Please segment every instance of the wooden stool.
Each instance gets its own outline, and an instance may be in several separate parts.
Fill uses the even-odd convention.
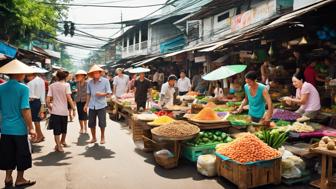
[[[335,179],[332,174],[333,172],[333,158],[336,158],[336,150],[331,151],[326,149],[320,148],[319,147],[317,148],[310,149],[314,152],[318,154],[321,154],[322,158],[322,166],[321,179],[313,181],[310,183],[311,185],[321,189],[334,189],[336,188],[336,184]]]

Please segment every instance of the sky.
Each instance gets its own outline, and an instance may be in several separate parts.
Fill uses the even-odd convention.
[[[141,18],[147,15],[160,8],[160,6],[154,6],[156,7],[140,8],[133,9],[127,8],[115,8],[85,7],[70,7],[68,12],[68,16],[67,20],[76,23],[93,24],[100,23],[119,22],[121,19],[121,13],[123,16],[123,20],[129,20],[134,19]],[[128,6],[148,5],[153,4],[158,4],[165,3],[167,0],[74,0],[70,3],[77,4],[92,4]],[[120,25],[93,26],[83,25],[77,25],[75,28],[93,35],[106,38],[110,38],[112,35],[120,30]],[[107,42],[89,38],[79,36],[69,37],[69,34],[66,38],[63,34],[59,33],[57,38],[63,41],[90,46],[101,46]],[[82,60],[88,57],[91,50],[87,50],[76,48],[70,47],[65,48],[72,58],[73,64],[80,66],[82,62]],[[110,27],[107,30],[106,27]]]

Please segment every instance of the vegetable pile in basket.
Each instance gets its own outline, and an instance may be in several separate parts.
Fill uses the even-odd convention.
[[[167,137],[172,137],[176,138],[181,137],[186,137],[194,135],[200,132],[200,129],[196,126],[184,121],[177,121],[172,123],[163,125],[159,127],[157,127],[151,130],[152,133],[158,136]]]
[[[212,131],[204,131],[200,132],[198,136],[194,139],[187,142],[188,145],[195,146],[212,144],[225,143],[230,142],[233,140],[229,135],[222,131],[216,130]]]
[[[280,109],[275,109],[274,113],[273,114],[272,119],[278,120],[295,121],[299,118],[301,117],[301,115],[297,113],[286,110]]]
[[[280,157],[280,152],[270,147],[253,134],[246,134],[239,138],[238,138],[232,142],[226,144],[217,149],[217,153],[221,154],[237,162],[242,163],[246,163],[259,161],[275,159],[275,158]]]

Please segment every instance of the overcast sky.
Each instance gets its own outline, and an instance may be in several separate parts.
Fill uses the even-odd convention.
[[[97,23],[102,23],[117,22],[121,20],[121,11],[123,16],[123,20],[128,20],[132,19],[141,18],[156,10],[160,8],[160,5],[155,7],[143,8],[131,9],[109,8],[87,7],[70,7],[68,14],[68,21],[72,21],[75,23],[82,23],[86,24]],[[158,4],[166,2],[166,0],[75,0],[71,2],[74,4],[96,4],[94,3],[105,5],[119,5],[134,6],[141,5]],[[104,29],[100,27],[105,27],[120,28],[120,25],[94,26],[85,26],[76,26],[76,28],[99,37],[110,37],[119,30],[117,29]],[[76,36],[72,38],[59,34],[58,38],[64,41],[79,44],[91,46],[100,46],[107,42],[81,37]],[[74,64],[79,65],[81,64],[81,60],[87,57],[91,50],[85,50],[71,47],[67,47],[67,51],[73,58]]]

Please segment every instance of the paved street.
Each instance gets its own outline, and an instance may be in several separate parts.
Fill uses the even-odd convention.
[[[79,126],[77,121],[69,124],[68,131],[69,135],[67,141],[72,146],[65,149],[65,153],[57,153],[53,151],[54,143],[51,131],[45,131],[46,141],[33,147],[34,152],[33,157],[33,168],[28,171],[26,175],[27,179],[37,179],[37,184],[32,188],[45,189],[80,189],[103,188],[128,189],[136,188],[141,189],[152,189],[156,188],[165,189],[177,188],[186,189],[202,189],[206,188],[215,189],[228,189],[235,188],[233,185],[223,184],[228,182],[221,179],[208,179],[199,175],[196,170],[195,165],[184,161],[179,168],[172,170],[165,170],[155,165],[152,154],[147,154],[136,150],[131,137],[131,134],[128,128],[112,121],[108,121],[107,136],[107,144],[102,146],[97,144],[93,145],[87,145],[85,141],[89,139],[89,135],[81,135],[79,138],[78,130]],[[309,187],[271,187],[275,189],[285,189],[289,188],[302,189],[306,189]],[[4,172],[0,172],[1,188],[4,178]],[[262,189],[271,188],[269,186]]]

